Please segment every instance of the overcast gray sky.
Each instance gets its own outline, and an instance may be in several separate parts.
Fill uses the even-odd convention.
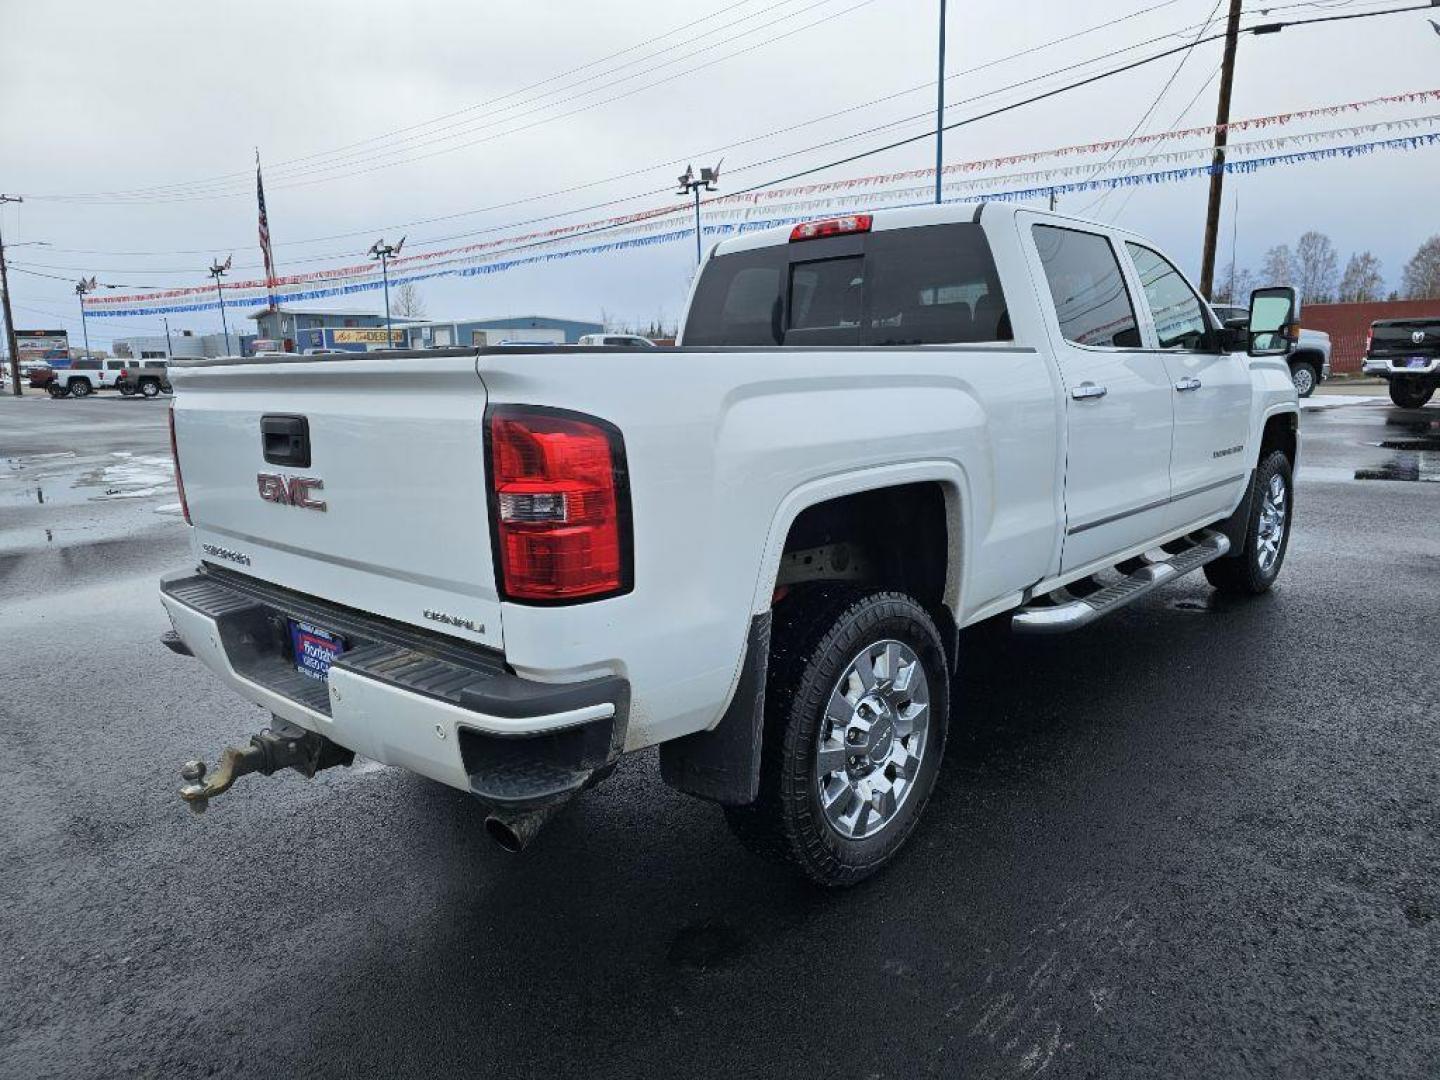
[[[679,170],[668,163],[717,148],[913,87],[909,95],[725,151],[725,184],[749,185],[921,130],[923,120],[766,166],[755,163],[934,107],[936,0],[718,0],[714,3],[407,0],[252,0],[246,4],[0,0],[0,190],[36,196],[2,214],[6,242],[48,240],[52,247],[13,247],[10,265],[66,279],[11,273],[19,325],[79,329],[71,282],[83,273],[123,284],[201,284],[211,255],[234,253],[237,266],[258,265],[252,148],[264,155],[272,236],[279,273],[359,261],[376,236],[409,233],[411,248],[666,187]],[[1070,79],[1057,69],[1168,33],[1179,35],[1082,70],[1079,75],[1191,39],[1213,11],[1221,30],[1226,0],[1105,0],[1095,3],[951,0],[947,73],[949,99],[994,95],[946,114],[954,120]],[[1228,176],[1221,260],[1225,264],[1237,196],[1240,263],[1257,265],[1265,249],[1313,227],[1329,233],[1342,254],[1372,248],[1392,286],[1421,239],[1440,231],[1440,147]],[[1242,38],[1232,117],[1242,118],[1440,86],[1440,39],[1418,13]],[[640,320],[679,314],[694,265],[693,247],[679,243],[424,285],[431,318],[531,313]],[[945,157],[952,162],[1128,135],[1174,72],[1179,57],[948,134]],[[1066,195],[1060,204],[1152,235],[1197,277],[1207,184],[1192,180],[1109,195]],[[1213,121],[1220,44],[1196,48],[1141,131]],[[831,179],[931,164],[934,144],[923,142],[820,174]],[[1401,5],[1354,0],[1270,4],[1272,17],[1300,18]],[[1286,128],[1287,132],[1440,112],[1437,103],[1393,107]],[[93,343],[159,328],[159,320],[90,320]],[[1117,25],[972,73],[977,66],[1138,11]],[[636,170],[642,173],[580,190],[427,224],[405,225],[558,191]],[[164,188],[122,202],[53,202],[38,196]],[[653,195],[574,217],[576,221],[662,204],[671,196]],[[174,316],[171,326],[218,330],[217,315]]]

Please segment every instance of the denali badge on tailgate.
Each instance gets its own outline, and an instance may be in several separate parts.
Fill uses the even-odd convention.
[[[312,492],[324,489],[324,481],[318,478],[294,476],[262,472],[257,475],[258,491],[261,498],[272,503],[294,506],[324,512],[327,508],[326,502],[312,497]]]

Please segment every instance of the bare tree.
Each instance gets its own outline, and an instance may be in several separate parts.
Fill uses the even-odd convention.
[[[1440,235],[1434,235],[1424,242],[1406,265],[1403,274],[1403,291],[1406,297],[1412,299],[1424,299],[1440,297]]]
[[[1348,261],[1339,288],[1339,301],[1344,302],[1371,302],[1380,298],[1384,283],[1380,260],[1369,251],[1353,254]]]
[[[1216,278],[1214,302],[1248,306],[1250,294],[1257,286],[1255,276],[1248,268],[1236,267],[1234,259]]]
[[[408,282],[401,285],[394,291],[391,303],[391,311],[396,316],[407,318],[422,319],[426,316],[426,305],[416,284]]]
[[[1275,245],[1266,252],[1261,265],[1260,276],[1266,286],[1274,286],[1294,284],[1299,276],[1295,258],[1288,245]]]
[[[1334,300],[1340,277],[1337,252],[1327,235],[1311,229],[1301,235],[1295,251],[1295,262],[1298,273],[1296,283],[1302,300],[1307,303],[1326,303]]]

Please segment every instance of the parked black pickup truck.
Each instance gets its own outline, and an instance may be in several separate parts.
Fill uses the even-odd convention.
[[[1382,320],[1372,323],[1362,370],[1364,374],[1382,377],[1388,381],[1390,395],[1395,405],[1407,408],[1419,408],[1427,403],[1440,385],[1440,312],[1432,317]]]

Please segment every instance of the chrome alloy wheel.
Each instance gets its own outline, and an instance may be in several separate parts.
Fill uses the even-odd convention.
[[[1258,568],[1263,574],[1268,574],[1276,564],[1288,523],[1288,494],[1284,477],[1277,473],[1271,476],[1262,496],[1256,548]]]
[[[1298,396],[1304,397],[1313,392],[1315,384],[1315,376],[1310,368],[1302,364],[1293,371],[1292,381]]]
[[[845,839],[860,840],[876,835],[894,819],[914,785],[927,744],[930,698],[927,676],[919,658],[910,646],[895,640],[881,640],[865,647],[852,659],[832,690],[816,750],[816,781],[819,800],[827,824]]]

